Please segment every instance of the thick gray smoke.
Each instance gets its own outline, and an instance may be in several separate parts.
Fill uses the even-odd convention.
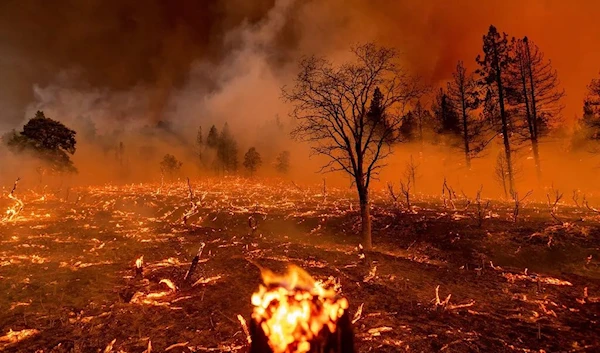
[[[301,148],[296,155],[306,156],[306,147],[290,146],[285,133],[272,128],[275,117],[288,124],[286,105],[279,99],[281,87],[291,83],[298,59],[304,55],[325,55],[337,61],[345,58],[351,45],[367,41],[374,41],[399,48],[405,67],[435,87],[450,78],[457,60],[463,60],[471,70],[475,67],[474,58],[481,50],[481,38],[491,23],[512,36],[531,36],[553,61],[567,94],[564,113],[567,122],[580,113],[585,86],[599,72],[600,52],[593,50],[600,35],[600,27],[594,25],[599,5],[592,2],[505,1],[501,3],[465,1],[307,0],[272,0],[144,1],[125,0],[120,2],[63,0],[49,2],[24,0],[1,2],[0,7],[0,73],[4,79],[0,83],[0,131],[19,127],[39,109],[77,130],[81,143],[75,162],[82,167],[91,153],[112,157],[112,149],[123,141],[132,162],[140,157],[138,151],[151,145],[158,156],[168,152],[177,153],[182,159],[191,158],[189,148],[200,125],[206,133],[213,123],[220,129],[226,121],[240,140],[241,153],[251,145],[275,153],[279,150]],[[407,157],[399,154],[390,164],[401,169]],[[440,164],[452,171],[450,159],[440,157]]]

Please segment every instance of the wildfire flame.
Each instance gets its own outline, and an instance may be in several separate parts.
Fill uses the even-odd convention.
[[[20,181],[20,178],[17,178],[11,191],[8,195],[8,199],[9,198],[17,203],[12,207],[10,207],[6,210],[6,214],[2,221],[3,221],[7,222],[12,220],[22,211],[24,207],[24,203],[18,198],[15,196],[15,192],[19,181]]]
[[[334,289],[329,289],[314,280],[303,270],[296,266],[290,265],[286,274],[278,275],[266,269],[262,270],[263,283],[252,297],[252,303],[254,307],[252,318],[261,328],[267,337],[271,348],[274,353],[308,352],[311,348],[311,342],[319,336],[326,327],[331,333],[335,332],[338,319],[343,315],[348,306],[347,300],[338,296]]]

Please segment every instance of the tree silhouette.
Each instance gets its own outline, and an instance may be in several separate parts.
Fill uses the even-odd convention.
[[[58,172],[77,172],[69,156],[74,154],[76,150],[76,146],[75,131],[68,128],[60,122],[46,117],[42,111],[37,111],[36,115],[25,124],[22,131],[18,133],[15,131],[5,139],[6,144],[15,152],[29,152],[44,162],[51,171]]]
[[[170,154],[166,154],[163,158],[163,159],[160,163],[160,168],[162,173],[166,174],[172,177],[180,170],[182,166],[182,162],[178,161],[175,156],[174,156]]]
[[[583,104],[583,114],[577,123],[575,131],[572,138],[571,145],[572,150],[587,150],[596,153],[599,151],[597,144],[600,139],[600,79],[593,79],[587,87],[587,92]]]
[[[433,118],[430,111],[424,108],[419,99],[417,101],[413,109],[408,111],[402,118],[401,125],[399,129],[399,136],[401,141],[420,141],[422,145],[424,142],[426,133],[432,129],[433,122]]]
[[[417,124],[416,120],[415,115],[411,109],[403,116],[401,124],[399,130],[399,140],[406,142],[413,141],[415,138],[415,130],[417,130]]]
[[[219,135],[217,147],[217,169],[224,173],[237,171],[238,165],[238,150],[237,143],[234,139],[230,131],[227,123],[225,123],[220,135]]]
[[[219,134],[217,128],[213,125],[212,125],[207,136],[206,143],[207,147],[214,149],[218,148],[219,140]]]
[[[401,112],[408,103],[420,95],[421,91],[416,80],[411,79],[396,63],[397,56],[394,50],[369,43],[352,49],[354,60],[338,66],[323,58],[309,57],[300,61],[300,71],[296,77],[294,87],[283,89],[283,97],[294,105],[292,115],[298,122],[292,134],[296,139],[309,142],[314,153],[326,156],[330,160],[320,169],[325,172],[342,171],[350,175],[357,189],[360,205],[363,246],[369,250],[372,246],[369,187],[371,180],[377,176],[379,169],[383,167],[382,160],[391,153],[390,142],[397,137],[402,120]],[[383,118],[374,120],[369,118],[369,109],[377,87],[381,91],[381,103],[376,103],[385,113]]]
[[[262,160],[260,155],[253,146],[246,153],[244,156],[244,160],[243,164],[245,168],[249,171],[251,176],[255,173],[258,168],[262,165]]]
[[[457,111],[452,101],[444,89],[441,87],[432,106],[433,115],[436,121],[437,129],[436,129],[438,133],[457,135],[459,135],[461,131],[459,116]]]
[[[473,116],[472,112],[479,107],[480,99],[480,92],[477,83],[472,74],[468,74],[462,61],[459,61],[453,74],[453,78],[448,84],[448,95],[458,112],[460,119],[460,133],[462,140],[461,148],[465,156],[466,168],[471,169],[471,159],[484,149],[487,144],[485,137],[484,124]]]
[[[506,33],[499,34],[495,26],[491,25],[487,34],[483,36],[483,57],[479,54],[476,59],[480,67],[477,71],[480,78],[479,83],[481,87],[487,91],[486,98],[486,111],[490,120],[493,125],[497,124],[496,114],[500,116],[499,127],[499,132],[502,136],[504,148],[509,189],[511,195],[514,190],[514,179],[512,153],[510,135],[512,132],[511,122],[506,109],[508,91],[510,88],[508,76],[508,70],[512,62],[511,54],[512,46],[508,41]]]
[[[514,103],[518,108],[518,113],[523,116],[523,124],[516,124],[515,129],[523,139],[530,141],[537,174],[540,181],[542,173],[539,152],[539,140],[548,133],[550,124],[558,121],[560,112],[563,108],[560,103],[565,91],[558,89],[559,82],[556,70],[552,66],[550,61],[545,59],[543,52],[531,41],[526,37],[515,41],[514,64],[510,70],[513,88],[512,93]]]

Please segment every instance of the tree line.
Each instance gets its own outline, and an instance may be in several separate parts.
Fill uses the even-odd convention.
[[[204,170],[211,170],[218,174],[233,174],[238,172],[240,164],[239,159],[240,155],[237,141],[231,132],[228,123],[226,122],[220,132],[215,125],[211,126],[205,138],[201,125],[198,129],[195,144],[195,152],[198,167]],[[263,159],[258,150],[254,147],[250,147],[243,156],[242,166],[251,177],[263,166]],[[290,151],[282,151],[276,156],[275,163],[275,170],[281,174],[287,174],[290,167]]]
[[[458,61],[451,80],[444,86],[438,88],[429,110],[422,101],[432,90],[399,66],[396,50],[369,43],[352,48],[353,59],[338,66],[326,58],[313,56],[302,59],[293,85],[283,89],[283,98],[293,105],[292,115],[298,122],[292,136],[310,144],[313,152],[328,157],[328,161],[321,170],[327,172],[341,171],[350,175],[358,193],[364,247],[372,246],[369,187],[372,180],[376,178],[395,144],[402,142],[420,142],[449,143],[463,154],[466,168],[470,169],[474,158],[478,157],[494,140],[502,144],[502,153],[498,156],[495,173],[502,184],[506,194],[516,195],[515,178],[515,153],[518,148],[529,146],[538,177],[543,176],[539,146],[540,142],[561,124],[562,99],[566,93],[561,89],[557,72],[539,47],[528,37],[516,38],[500,32],[493,24],[482,38],[482,53],[475,58],[476,70],[468,72],[463,61]],[[573,150],[593,145],[600,137],[600,79],[594,79],[588,87],[588,95],[584,102],[584,113],[571,144]]]

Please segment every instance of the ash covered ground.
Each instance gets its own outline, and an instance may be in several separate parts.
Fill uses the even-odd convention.
[[[549,205],[524,202],[515,223],[512,203],[491,200],[488,208],[481,211],[474,198],[459,197],[451,203],[438,197],[416,197],[410,209],[394,203],[384,189],[373,193],[373,235],[375,250],[359,259],[359,215],[352,190],[301,186],[281,181],[264,182],[232,178],[191,181],[195,209],[191,206],[187,183],[183,180],[164,185],[142,184],[91,187],[54,191],[19,190],[18,195],[26,207],[13,219],[0,224],[0,349],[9,352],[144,352],[151,345],[153,352],[245,352],[248,344],[237,315],[249,318],[252,310],[250,299],[262,280],[256,264],[281,270],[289,262],[301,266],[317,279],[339,278],[342,294],[349,300],[358,352],[591,352],[600,350],[600,214],[566,199],[552,214]],[[183,280],[201,244],[205,244],[198,266],[188,282]],[[135,261],[143,256],[143,279],[135,276]],[[13,207],[14,201],[3,197],[0,207]]]

